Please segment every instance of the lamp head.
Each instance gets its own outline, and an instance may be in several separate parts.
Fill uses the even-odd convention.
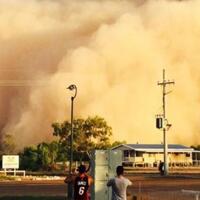
[[[76,89],[76,85],[72,84],[68,87],[67,88],[67,89],[72,90]]]
[[[68,87],[66,88],[70,90],[70,91],[74,90],[75,91],[74,96],[70,97],[72,98],[72,100],[76,97],[77,93],[77,88],[75,84],[72,84]]]

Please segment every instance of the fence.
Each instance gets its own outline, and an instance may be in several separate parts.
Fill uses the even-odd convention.
[[[9,174],[13,174],[13,176],[16,176],[18,174],[23,174],[24,178],[25,176],[25,170],[20,170],[12,169],[14,170],[9,169],[11,170],[5,169],[4,170],[0,170],[0,174],[4,174],[6,176]]]
[[[200,200],[199,198],[200,194],[200,191],[182,190],[180,191],[164,191],[154,192],[144,193],[138,194],[140,193],[135,194],[132,196],[128,197],[128,199],[126,200]]]

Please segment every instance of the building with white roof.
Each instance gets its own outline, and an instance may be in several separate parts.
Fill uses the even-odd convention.
[[[123,164],[125,165],[138,166],[142,166],[157,167],[161,160],[162,162],[163,160],[163,153],[164,149],[163,144],[121,144],[111,149],[116,150],[122,150],[123,152]],[[200,164],[200,151],[195,151],[193,148],[187,147],[183,145],[173,144],[169,144],[168,147],[168,160],[169,166],[192,166],[196,161],[196,164]]]

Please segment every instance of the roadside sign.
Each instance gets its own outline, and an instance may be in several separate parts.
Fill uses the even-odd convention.
[[[18,169],[19,167],[19,155],[3,155],[2,158],[2,168],[5,169]]]

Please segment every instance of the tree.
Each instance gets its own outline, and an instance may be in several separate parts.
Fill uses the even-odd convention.
[[[34,171],[37,170],[50,170],[55,168],[57,160],[58,161],[59,161],[58,158],[62,160],[60,161],[63,161],[62,156],[62,150],[63,150],[60,144],[56,141],[52,141],[51,143],[47,143],[43,142],[39,144],[35,147],[25,147],[23,151],[20,155],[21,161],[21,168]],[[59,153],[60,151],[60,156],[58,155]]]
[[[13,154],[15,151],[15,146],[16,148],[13,136],[9,134],[4,134],[6,135],[3,135],[1,143],[1,154]]]
[[[110,141],[110,137],[112,134],[112,129],[107,123],[104,119],[98,116],[94,116],[96,117],[88,117],[86,120],[82,119],[75,119],[73,122],[73,135],[74,133],[73,142],[73,147],[76,158],[76,154],[80,155],[81,151],[85,157],[85,153],[93,149],[105,149],[111,146]],[[53,134],[54,136],[58,136],[60,140],[60,142],[67,146],[67,150],[69,151],[70,138],[71,134],[71,123],[67,121],[66,121],[62,123],[54,123],[52,124],[53,130]]]
[[[60,141],[53,141],[50,143],[43,142],[33,147],[26,147],[20,155],[21,163],[20,168],[33,171],[40,170],[50,170],[59,168],[56,162],[64,162],[69,159],[69,158],[71,126],[70,122],[66,121],[62,123],[52,123],[53,131],[53,135],[58,137]],[[84,161],[89,159],[88,152],[94,149],[106,149],[126,142],[121,142],[117,141],[111,144],[110,141],[110,137],[112,134],[112,129],[103,118],[96,116],[94,117],[89,117],[86,119],[78,119],[74,120],[73,128],[74,134],[73,148],[74,160]]]
[[[114,141],[111,146],[111,147],[115,147],[121,145],[122,144],[126,144],[126,141]]]
[[[194,148],[196,150],[200,150],[200,145],[195,145],[197,146],[192,145],[191,148]]]
[[[20,153],[20,168],[23,169],[34,171],[38,170],[40,167],[40,165],[38,161],[38,151],[36,147],[25,147],[22,153]]]
[[[40,163],[41,168],[46,170],[48,169],[51,162],[49,147],[49,144],[44,142],[37,145],[38,161],[39,165]]]
[[[59,150],[59,143],[55,141],[52,141],[49,145],[49,150],[50,164],[53,165],[54,165],[57,159]]]

